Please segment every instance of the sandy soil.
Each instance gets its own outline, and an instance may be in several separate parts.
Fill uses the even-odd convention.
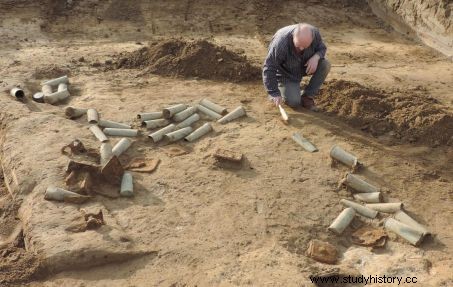
[[[100,146],[86,129],[86,118],[68,122],[62,115],[65,106],[94,107],[107,119],[134,124],[137,112],[154,111],[175,103],[195,103],[205,97],[230,109],[242,104],[247,110],[248,117],[225,125],[214,125],[216,132],[194,143],[182,143],[191,153],[171,158],[159,147],[141,137],[126,156],[144,156],[162,159],[158,169],[149,175],[135,173],[137,192],[133,199],[113,199],[97,196],[93,201],[107,210],[116,227],[129,237],[136,247],[148,252],[137,259],[121,256],[121,262],[86,268],[66,264],[62,271],[38,270],[35,264],[45,255],[32,252],[36,245],[27,238],[39,230],[25,226],[25,246],[16,243],[18,251],[0,254],[17,265],[7,264],[0,271],[1,285],[59,286],[312,286],[308,276],[330,272],[371,275],[417,276],[424,286],[450,286],[452,269],[451,204],[453,192],[453,151],[450,140],[428,130],[434,121],[423,121],[435,110],[447,117],[453,112],[453,63],[444,56],[397,33],[376,17],[363,1],[282,1],[281,5],[271,5],[264,1],[176,1],[85,1],[48,2],[40,1],[1,1],[0,10],[0,86],[3,90],[0,122],[2,143],[1,158],[5,171],[5,182],[19,187],[13,201],[4,184],[0,184],[1,206],[1,241],[14,230],[20,218],[44,224],[29,210],[38,207],[70,214],[79,210],[67,205],[44,202],[42,185],[63,183],[65,158],[58,150],[76,137],[96,150]],[[291,120],[290,125],[282,125],[277,110],[268,105],[260,78],[241,83],[225,80],[209,80],[198,77],[169,77],[157,75],[143,69],[105,69],[118,55],[136,51],[156,41],[180,38],[186,41],[205,40],[247,58],[251,65],[260,66],[266,53],[266,43],[279,27],[304,20],[319,27],[328,46],[328,56],[333,66],[322,98],[324,113],[288,110]],[[346,190],[336,191],[338,180],[349,170],[342,166],[330,166],[329,150],[336,143],[357,155],[366,167],[360,174],[383,189],[386,200],[403,202],[411,215],[430,229],[434,235],[417,248],[392,234],[385,248],[375,251],[351,244],[349,228],[342,237],[329,233],[326,229],[342,208],[338,200],[351,197]],[[361,84],[378,99],[392,99],[391,111],[396,110],[395,98],[402,97],[405,104],[412,97],[425,108],[417,117],[393,117],[419,132],[415,138],[404,134],[404,124],[393,131],[369,124],[355,125],[348,111],[330,107],[327,94],[339,101],[348,95],[347,89],[337,91],[335,81],[344,80],[347,86]],[[28,96],[40,89],[40,80],[59,76],[63,73],[70,75],[71,100],[56,107],[32,102],[14,103],[7,92],[12,85],[21,84]],[[320,264],[304,254],[310,239],[324,240],[336,246],[342,257],[337,265]],[[244,153],[248,166],[238,171],[214,168],[211,155],[217,148],[228,148]],[[300,132],[320,149],[317,153],[306,153],[291,140],[292,132]],[[84,233],[83,239],[103,241],[108,233],[103,229]],[[67,224],[66,217],[43,212],[42,217],[54,219],[52,225]],[[52,239],[55,233],[41,231],[39,240]],[[15,168],[19,179],[10,179],[11,165]],[[451,133],[452,121],[446,123],[444,135]],[[19,215],[16,205],[24,206]],[[370,222],[362,219],[355,226]],[[23,270],[12,275],[8,270]]]

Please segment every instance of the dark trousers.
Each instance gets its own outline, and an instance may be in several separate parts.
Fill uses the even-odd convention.
[[[317,69],[313,75],[312,75],[308,84],[305,88],[301,94],[300,82],[288,81],[279,83],[279,90],[287,105],[294,107],[300,106],[302,101],[302,96],[307,96],[314,97],[318,92],[320,88],[324,82],[330,70],[331,66],[330,62],[326,59],[320,59],[318,65]],[[306,77],[306,74],[302,75]]]

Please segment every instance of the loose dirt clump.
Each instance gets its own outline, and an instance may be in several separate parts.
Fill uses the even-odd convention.
[[[197,77],[206,79],[232,81],[236,82],[240,81],[255,80],[259,80],[261,72],[259,68],[251,65],[247,60],[245,56],[240,55],[228,50],[224,47],[217,46],[205,40],[201,40],[188,42],[180,40],[171,39],[166,41],[151,44],[149,47],[145,47],[133,52],[129,53],[120,54],[117,61],[113,63],[115,68],[144,69],[149,72],[161,75],[170,76]]]
[[[0,250],[0,286],[11,286],[7,284],[26,282],[32,278],[39,277],[39,260],[32,254],[31,254],[24,249],[20,247],[9,246],[11,247],[5,248]]]
[[[318,98],[318,105],[324,112],[338,116],[353,126],[368,132],[375,136],[379,136],[387,134],[402,142],[411,142],[426,143],[432,145],[453,145],[453,115],[444,110],[434,99],[416,93],[408,94],[408,92],[400,93],[396,92],[392,93],[385,91],[366,87],[355,82],[340,80],[333,80],[326,83]]]

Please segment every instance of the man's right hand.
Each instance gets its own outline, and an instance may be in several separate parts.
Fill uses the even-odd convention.
[[[276,97],[272,97],[272,99],[276,107],[278,107],[281,103],[282,105],[283,100],[282,96],[278,96]]]

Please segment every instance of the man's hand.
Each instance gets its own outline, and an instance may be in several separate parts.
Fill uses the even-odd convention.
[[[309,59],[305,65],[307,67],[306,70],[306,74],[309,75],[310,75],[316,72],[318,64],[320,58],[319,54],[316,53]]]
[[[276,97],[272,97],[272,101],[274,102],[275,106],[279,107],[278,106],[283,102],[282,96],[278,96]]]

